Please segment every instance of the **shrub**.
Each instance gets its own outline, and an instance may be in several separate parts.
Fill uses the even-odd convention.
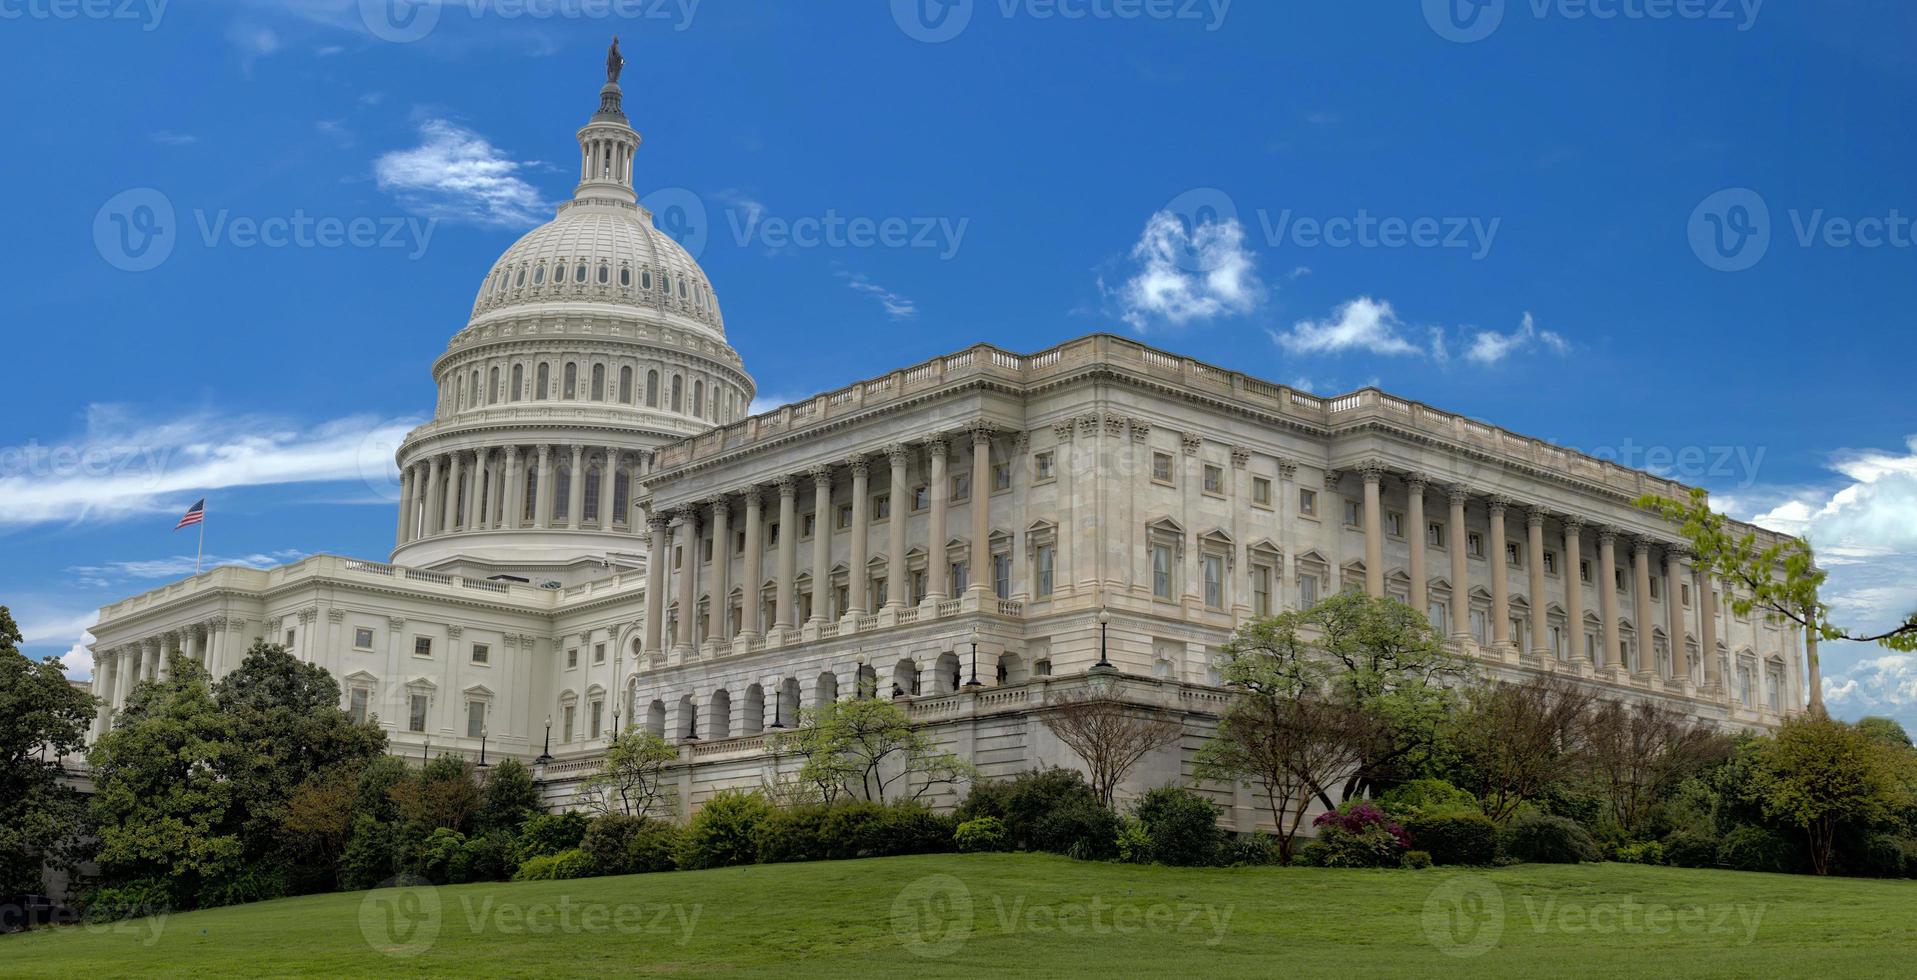
[[[1004,822],[1010,848],[1066,854],[1092,859],[1108,859],[1117,855],[1118,817],[1102,805],[1094,792],[1076,770],[1057,769],[1033,770],[1006,781],[977,782],[955,814],[961,822],[989,815]]]
[[[339,875],[341,887],[350,890],[370,889],[392,878],[396,870],[395,864],[396,848],[392,824],[380,822],[369,814],[361,814],[355,818],[340,866]]]
[[[1123,862],[1135,864],[1148,864],[1154,860],[1155,852],[1153,839],[1142,821],[1134,817],[1121,818],[1116,844],[1119,858]]]
[[[579,847],[588,857],[594,875],[623,875],[671,870],[675,865],[675,852],[680,841],[678,830],[670,824],[648,818],[621,814],[608,814],[592,821]]]
[[[591,859],[581,850],[571,849],[555,854],[537,856],[523,862],[513,877],[513,881],[567,880],[588,877],[592,874]]]
[[[691,869],[714,868],[753,863],[757,858],[758,846],[754,836],[756,828],[774,812],[769,802],[761,795],[751,792],[725,791],[714,796],[701,807],[684,832],[677,860],[680,867]]]
[[[890,804],[885,809],[879,853],[891,855],[907,855],[951,852],[954,848],[954,836],[957,826],[957,819],[950,815],[936,814],[922,804],[909,800]]]
[[[1176,866],[1199,866],[1217,864],[1225,841],[1225,834],[1217,824],[1221,808],[1208,799],[1190,790],[1175,785],[1151,789],[1133,804],[1132,813],[1143,825],[1152,842],[1153,860]]]
[[[1006,850],[1008,845],[1007,834],[1003,821],[996,817],[986,816],[959,823],[954,834],[954,842],[958,851],[968,853],[996,852]]]
[[[90,922],[110,922],[169,913],[183,907],[176,892],[175,884],[171,879],[156,877],[129,880],[118,885],[95,888],[83,896],[80,904],[85,919]]]
[[[1499,849],[1506,858],[1521,862],[1567,864],[1600,860],[1596,843],[1583,827],[1569,818],[1544,814],[1525,814],[1515,819],[1499,833]]]
[[[756,826],[754,833],[758,862],[777,863],[822,860],[827,857],[821,829],[831,808],[818,803],[776,810]]]
[[[420,874],[433,884],[459,884],[468,881],[468,855],[465,835],[449,828],[438,828],[427,836],[414,863]]]
[[[1233,866],[1261,866],[1279,863],[1280,853],[1277,839],[1269,834],[1251,833],[1238,836],[1227,842],[1221,859],[1222,863]]]
[[[821,842],[828,859],[846,859],[881,855],[881,845],[886,817],[885,807],[878,803],[858,801],[842,803],[829,808],[820,828]]]
[[[1418,870],[1433,867],[1433,857],[1429,852],[1421,850],[1410,850],[1404,854],[1402,865],[1407,870]]]
[[[1304,848],[1311,865],[1330,868],[1364,868],[1399,867],[1410,843],[1403,828],[1370,802],[1347,802],[1338,809],[1321,814],[1312,822],[1317,837]]]
[[[1748,824],[1740,824],[1729,831],[1719,845],[1717,859],[1720,864],[1733,870],[1764,872],[1787,872],[1794,866],[1793,849],[1783,838],[1768,829]]]
[[[1908,877],[1917,873],[1917,840],[1888,833],[1873,833],[1865,838],[1856,858],[1846,863],[1853,865],[1856,873],[1867,876],[1893,878]]]
[[[1404,819],[1430,814],[1464,811],[1481,812],[1479,802],[1473,794],[1440,779],[1419,779],[1409,781],[1385,793],[1378,801],[1381,808],[1391,815]]]
[[[1649,865],[1659,865],[1665,863],[1664,846],[1658,841],[1645,841],[1619,845],[1616,850],[1616,860],[1620,862]]]
[[[509,881],[517,867],[517,841],[511,834],[502,830],[498,830],[468,838],[466,846],[467,882]]]
[[[520,836],[518,857],[521,864],[534,857],[553,855],[579,847],[590,822],[586,814],[575,812],[539,814],[526,822]]]
[[[280,869],[251,865],[201,883],[196,898],[196,906],[200,908],[214,908],[268,900],[284,897],[288,894],[286,874]]]
[[[1681,868],[1707,868],[1716,866],[1719,843],[1712,835],[1695,830],[1677,830],[1666,836],[1662,842],[1664,863]]]
[[[1405,829],[1415,847],[1427,852],[1432,862],[1441,865],[1489,865],[1495,861],[1497,854],[1497,828],[1490,819],[1480,812],[1472,810],[1425,813],[1405,820]]]

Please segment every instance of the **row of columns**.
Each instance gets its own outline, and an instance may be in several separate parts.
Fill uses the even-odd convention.
[[[645,647],[652,651],[693,646],[703,531],[709,527],[714,548],[705,636],[728,643],[733,509],[744,502],[744,598],[738,635],[752,637],[800,627],[797,592],[800,478],[787,474],[764,486],[757,485],[649,516],[650,549]],[[949,441],[941,434],[917,444],[896,443],[885,450],[889,487],[884,610],[901,610],[911,603],[906,521],[911,517],[911,466],[921,451],[929,457],[926,604],[948,599],[950,584],[944,550],[950,500]],[[808,625],[824,624],[830,583],[832,536],[838,532],[834,493],[842,470],[849,477],[848,592],[846,619],[877,612],[866,578],[872,518],[871,457],[857,453],[837,465],[819,465],[808,470],[814,508],[811,566],[814,598]],[[972,444],[970,570],[970,591],[988,590],[992,459],[993,428],[979,424],[966,432]],[[774,563],[774,605],[771,623],[762,623],[757,593],[763,576],[766,496],[776,493],[779,535]],[[664,636],[666,594],[675,591],[679,611],[672,637]]]
[[[524,449],[519,446],[455,451],[416,459],[401,471],[401,503],[397,545],[439,534],[462,531],[565,528],[611,532],[622,526],[638,534],[634,502],[644,456],[615,446],[539,445]],[[557,468],[563,461],[571,475],[564,519],[556,515]],[[590,522],[584,513],[587,476],[595,464],[598,468],[598,508]],[[624,512],[614,506],[620,473],[625,474],[628,498]],[[536,475],[530,516],[525,498],[528,468]]]
[[[1677,546],[1603,525],[1596,530],[1598,550],[1594,578],[1598,587],[1601,639],[1597,666],[1607,669],[1622,668],[1622,616],[1616,578],[1620,538],[1629,544],[1641,674],[1672,678],[1683,663],[1686,632],[1681,586],[1691,581],[1700,609],[1698,638],[1706,688],[1720,689],[1723,683],[1718,660],[1716,595],[1710,575],[1685,568],[1691,554]],[[1558,573],[1563,582],[1566,657],[1581,655],[1584,617],[1581,568],[1584,521],[1573,515],[1555,515],[1540,507],[1525,507],[1525,553],[1529,576],[1530,621],[1527,639],[1510,636],[1511,599],[1507,560],[1509,499],[1494,495],[1484,497],[1490,526],[1486,557],[1491,573],[1490,646],[1504,648],[1522,647],[1532,656],[1549,655],[1549,625],[1545,610],[1546,518],[1559,521],[1564,562]],[[1450,566],[1452,634],[1460,640],[1470,637],[1466,506],[1475,493],[1464,485],[1444,487],[1449,505],[1444,529]],[[1384,522],[1382,487],[1388,469],[1380,463],[1362,466],[1366,589],[1372,596],[1384,596]],[[1427,606],[1425,495],[1432,483],[1421,474],[1402,475],[1408,496],[1406,538],[1409,548],[1410,605],[1423,612]],[[1652,549],[1662,549],[1668,666],[1657,665],[1652,640]]]
[[[96,738],[110,728],[114,713],[125,706],[138,683],[167,679],[170,675],[169,654],[178,652],[203,665],[211,672],[218,671],[225,660],[227,620],[217,619],[178,631],[95,652],[91,693],[102,701],[93,729]]]

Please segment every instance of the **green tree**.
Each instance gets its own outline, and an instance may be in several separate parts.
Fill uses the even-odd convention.
[[[592,799],[594,806],[603,812],[635,816],[654,815],[668,800],[667,770],[679,761],[679,750],[659,736],[645,731],[628,730],[615,736],[608,745],[597,770],[581,783],[580,792]]]
[[[1734,531],[1726,517],[1711,510],[1706,490],[1694,487],[1685,501],[1646,494],[1638,499],[1637,504],[1676,524],[1696,553],[1698,565],[1714,580],[1726,580],[1738,588],[1729,591],[1734,612],[1743,617],[1758,609],[1770,618],[1805,628],[1808,675],[1808,708],[1813,714],[1824,715],[1818,640],[1875,643],[1900,652],[1917,652],[1917,612],[1913,612],[1894,628],[1876,633],[1853,631],[1832,622],[1829,607],[1817,598],[1828,573],[1817,567],[1810,545],[1797,537],[1783,537],[1767,547],[1758,547],[1755,533]]]
[[[92,808],[99,837],[97,859],[108,881],[145,877],[170,878],[177,893],[191,897],[205,880],[232,872],[241,866],[244,847],[235,813],[237,786],[224,775],[242,749],[234,739],[234,721],[217,707],[204,667],[176,652],[169,657],[167,678],[136,685],[114,728],[97,741],[88,757],[96,787]]]
[[[426,764],[416,777],[398,783],[389,791],[408,829],[422,837],[437,829],[451,829],[463,833],[470,829],[482,803],[481,791],[474,777],[474,764],[459,755],[442,754]]]
[[[1877,716],[1870,716],[1859,719],[1855,724],[1858,729],[1873,738],[1891,745],[1907,748],[1912,747],[1913,743],[1904,727],[1894,719]]]
[[[1856,726],[1818,716],[1790,719],[1772,736],[1757,743],[1748,790],[1767,818],[1801,830],[1805,834],[1815,874],[1829,874],[1840,828],[1848,824],[1869,824],[1889,820],[1912,804],[1913,761],[1912,752],[1880,741]]]
[[[543,810],[539,789],[530,770],[518,760],[509,758],[490,767],[484,783],[477,825],[479,832],[504,831],[516,835],[526,821]]]
[[[861,700],[838,701],[803,712],[801,729],[782,739],[782,747],[806,758],[800,772],[800,779],[818,787],[825,803],[847,798],[883,803],[894,786],[902,787],[893,797],[918,800],[935,787],[950,785],[976,774],[975,768],[952,753],[938,750],[929,737],[911,724],[903,708],[889,701]]]
[[[75,791],[61,781],[60,757],[80,751],[97,702],[68,683],[56,658],[33,662],[18,650],[22,635],[6,606],[0,606],[0,903],[16,903],[26,894],[40,892],[42,864],[67,867],[77,858],[74,845],[83,830],[84,807]]]

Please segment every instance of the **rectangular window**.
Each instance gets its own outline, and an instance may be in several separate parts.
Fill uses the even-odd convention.
[[[408,731],[415,733],[423,733],[426,729],[429,698],[423,694],[412,694],[409,699],[409,712]]]
[[[471,649],[471,662],[475,664],[488,664],[490,655],[489,645],[481,643],[474,643]]]
[[[1035,557],[1036,573],[1035,595],[1040,598],[1052,596],[1054,585],[1054,573],[1056,550],[1054,545],[1042,545],[1037,548]]]
[[[569,743],[574,740],[576,713],[576,705],[565,705],[563,715],[562,742]]]
[[[1396,512],[1386,512],[1386,531],[1393,538],[1404,538],[1404,514]]]
[[[1470,631],[1476,642],[1482,645],[1487,642],[1488,622],[1488,616],[1483,610],[1473,609],[1469,611],[1469,623]]]
[[[913,512],[922,512],[929,509],[929,488],[921,485],[913,489],[911,497],[911,505]]]
[[[1153,592],[1156,598],[1168,600],[1172,598],[1171,570],[1172,560],[1172,548],[1168,545],[1159,544],[1151,547],[1151,555],[1153,582]]]
[[[283,646],[290,649],[295,645],[295,631],[290,629],[286,631]]]
[[[420,657],[432,657],[432,638],[423,636],[417,636],[415,640],[414,655]]]
[[[1035,480],[1040,481],[1046,481],[1055,478],[1055,466],[1056,460],[1055,453],[1051,451],[1046,451],[1035,454],[1034,461]]]
[[[1298,580],[1300,602],[1305,607],[1315,606],[1319,599],[1319,578],[1315,575],[1300,575]]]
[[[1585,635],[1585,655],[1587,662],[1595,665],[1597,662],[1598,640],[1597,634],[1587,632]]]
[[[1581,559],[1579,562],[1579,574],[1581,582],[1587,584],[1592,581],[1591,566],[1588,560]]]
[[[1346,499],[1343,503],[1344,516],[1343,521],[1346,527],[1353,528],[1361,528],[1363,524],[1363,515],[1360,503],[1356,500]]]
[[[706,537],[701,539],[700,543],[701,547],[701,562],[710,563],[713,558],[714,543],[712,537]]]
[[[1546,551],[1543,555],[1543,566],[1546,573],[1554,575],[1557,573],[1557,553],[1550,551]]]
[[[349,719],[355,724],[361,724],[366,723],[371,692],[364,688],[353,688],[349,696]]]
[[[468,701],[467,738],[480,738],[485,730],[486,720],[486,704],[482,701]]]
[[[606,657],[606,645],[603,643],[596,643],[593,648],[593,661],[595,665],[604,664]]]
[[[1563,655],[1563,631],[1561,626],[1550,626],[1549,631],[1549,643],[1550,651],[1554,657],[1561,659]]]
[[[596,738],[603,734],[604,730],[603,718],[604,712],[604,702],[600,700],[593,700],[590,705],[590,715],[591,727],[588,733],[588,738]]]
[[[1656,599],[1661,596],[1660,579],[1653,577],[1649,579],[1649,594],[1651,598]]]
[[[1222,495],[1224,491],[1223,480],[1223,469],[1218,466],[1208,464],[1203,467],[1202,474],[1202,488],[1205,493],[1215,495]]]
[[[969,586],[968,574],[969,570],[968,563],[961,561],[951,563],[949,567],[949,576],[955,596],[966,591]]]
[[[1224,557],[1216,555],[1206,555],[1201,559],[1204,577],[1204,600],[1207,607],[1215,610],[1222,609],[1224,604],[1223,590],[1224,580]]]
[[[995,492],[1011,489],[1012,483],[1012,471],[1009,463],[999,463],[993,465],[992,470],[993,488]]]
[[[1426,538],[1427,545],[1436,548],[1443,548],[1445,544],[1445,526],[1440,523],[1433,522],[1428,524]]]
[[[360,650],[372,650],[374,639],[374,631],[370,628],[361,627],[355,629],[354,638],[354,648]]]
[[[1272,616],[1271,590],[1271,569],[1265,566],[1252,566],[1252,577],[1253,611],[1255,616],[1264,617]]]
[[[1448,607],[1446,603],[1440,600],[1432,600],[1428,603],[1427,617],[1433,628],[1440,636],[1447,635],[1448,631],[1447,623],[1448,613]]]
[[[1482,535],[1477,532],[1467,532],[1467,553],[1471,558],[1485,558],[1485,544]]]
[[[742,555],[745,553],[746,543],[746,532],[742,530],[735,533],[733,554]]]
[[[915,605],[923,601],[927,592],[927,576],[925,571],[918,570],[910,573],[911,602]]]
[[[1272,500],[1272,489],[1270,479],[1255,476],[1252,480],[1252,498],[1255,505],[1270,507]]]
[[[768,547],[777,548],[779,541],[781,528],[779,523],[773,522],[768,525],[767,534],[767,540]],[[813,515],[808,515],[809,520]]]
[[[998,598],[1007,600],[1010,596],[1011,582],[1011,556],[1007,553],[999,553],[992,556],[993,579],[994,591]]]
[[[569,648],[566,653],[566,665],[569,670],[578,666],[579,653],[577,648]]]
[[[882,577],[872,579],[868,584],[868,592],[873,598],[872,604],[875,609],[883,607],[889,600],[889,582],[887,578]]]
[[[1628,590],[1630,587],[1627,575],[1623,569],[1619,568],[1614,570],[1614,578],[1616,588],[1621,591]]]
[[[1172,468],[1172,458],[1169,454],[1161,453],[1154,453],[1152,459],[1152,479],[1156,482],[1167,484],[1171,484],[1173,479]]]
[[[1505,549],[1505,557],[1508,565],[1515,567],[1522,567],[1522,556],[1519,546],[1514,542],[1507,542]]]
[[[837,526],[840,530],[850,529],[852,525],[853,515],[853,507],[849,504],[844,504],[839,507],[838,513]]]
[[[817,513],[806,513],[802,519],[801,535],[803,540],[810,540],[816,532],[817,518]],[[776,537],[777,524],[772,524],[772,544],[777,545]]]
[[[1301,488],[1299,499],[1299,514],[1306,516],[1316,516],[1317,509],[1317,492],[1311,489]]]
[[[873,498],[872,506],[873,520],[878,521],[889,520],[891,499],[889,494],[881,494]]]
[[[1681,584],[1681,596],[1683,605],[1688,608],[1692,603],[1691,586],[1687,583]]]
[[[970,489],[970,473],[956,473],[951,478],[951,488],[950,499],[954,502],[962,502],[969,499]]]

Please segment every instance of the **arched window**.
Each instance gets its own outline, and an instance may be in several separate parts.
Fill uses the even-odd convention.
[[[633,369],[630,365],[621,367],[620,373],[618,401],[623,404],[631,404],[633,400]]]
[[[550,365],[543,362],[537,366],[536,373],[534,396],[534,400],[545,400],[548,396],[550,384]]]
[[[535,268],[533,283],[535,286],[544,284],[546,270],[544,264],[542,263]]]
[[[499,400],[500,372],[498,366],[493,366],[489,371],[487,404],[497,404]]]
[[[524,287],[526,278],[526,270],[523,265],[518,269],[514,285],[517,287]]]
[[[588,281],[588,267],[586,263],[581,262],[577,264],[575,272],[575,281],[582,284]]]
[[[704,401],[704,386],[702,381],[695,380],[693,385],[692,414],[696,417],[704,417],[703,405]]]
[[[590,397],[594,401],[605,401],[605,366],[601,364],[594,364],[592,368]]]
[[[649,269],[642,272],[641,285],[643,290],[652,290],[652,274]]]
[[[528,465],[525,469],[525,477],[522,497],[524,504],[520,518],[521,522],[533,520],[537,512],[538,478],[538,467]]]
[[[679,298],[682,300],[686,299],[688,294],[687,285],[683,278],[679,282],[678,289]]]
[[[582,521],[593,522],[600,520],[599,488],[601,480],[601,472],[599,468],[593,467],[587,470],[583,496]]]
[[[452,392],[452,408],[456,411],[464,407],[464,377],[455,377]]]
[[[524,381],[524,372],[523,365],[515,364],[511,367],[510,384],[507,396],[508,402],[515,402],[520,399]]]
[[[629,267],[621,267],[619,278],[619,283],[622,288],[629,288],[632,283],[631,271]]]
[[[648,370],[646,379],[645,400],[647,407],[657,408],[659,404],[659,372],[655,370]]]
[[[481,403],[481,375],[478,368],[474,368],[471,373],[471,382],[468,390],[470,400],[469,407],[478,407]]]
[[[567,362],[564,368],[562,398],[569,400],[576,398],[577,392],[577,362]]]
[[[571,482],[574,477],[569,466],[555,466],[555,472],[551,515],[554,520],[564,520],[569,518],[567,511],[569,506],[571,487]]]
[[[598,280],[599,284],[604,285],[610,281],[610,270],[608,264],[602,263],[599,268],[598,273]]]
[[[671,380],[670,410],[674,412],[683,412],[683,380],[681,376],[675,375]]]

